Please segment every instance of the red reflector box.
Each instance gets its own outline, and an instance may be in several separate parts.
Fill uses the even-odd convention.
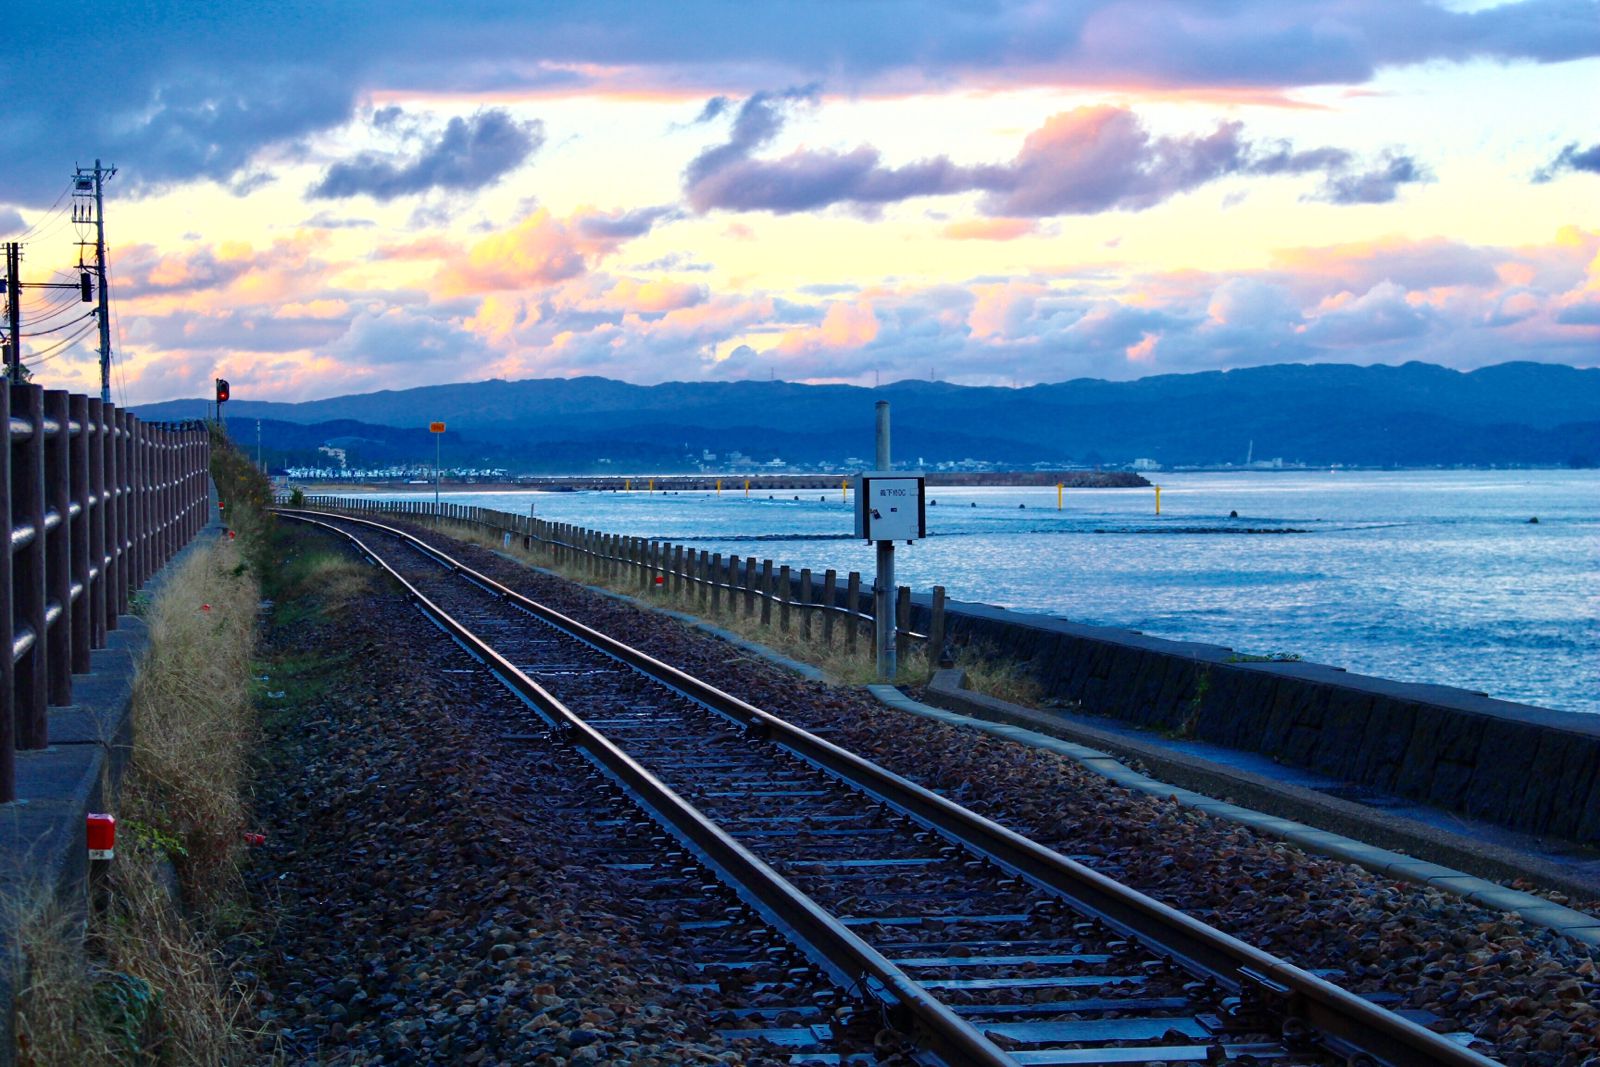
[[[88,813],[86,820],[88,852],[90,860],[110,860],[114,858],[115,831],[115,819],[113,815],[105,813]]]

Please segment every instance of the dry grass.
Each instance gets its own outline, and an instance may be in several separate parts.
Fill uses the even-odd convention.
[[[234,984],[206,936],[184,917],[171,894],[164,851],[123,832],[107,886],[107,906],[87,923],[54,904],[35,904],[19,925],[19,963],[26,980],[17,995],[18,1062],[24,1067],[62,1065],[93,1067],[147,1063],[205,1066],[242,1062],[248,1051],[243,1030],[245,995]]]
[[[250,680],[260,588],[235,541],[219,540],[198,549],[171,578],[148,612],[152,650],[136,677],[133,705],[133,753],[120,804],[125,817],[150,827],[176,843],[175,853],[186,895],[193,906],[212,907],[232,886],[245,825],[244,783],[255,730]]]
[[[207,1065],[241,1062],[249,1051],[244,1026],[246,998],[222,964],[212,939],[220,924],[234,922],[238,865],[246,821],[244,787],[248,753],[254,738],[254,715],[249,685],[259,591],[238,543],[224,539],[198,548],[169,579],[147,611],[152,646],[135,679],[132,712],[134,745],[117,804],[119,838],[103,906],[88,921],[38,901],[21,916],[16,963],[19,1061],[26,1065],[147,1063]]]
[[[507,554],[516,560],[550,569],[574,581],[619,592],[660,607],[689,614],[792,658],[819,668],[838,684],[856,686],[877,682],[876,662],[870,626],[863,625],[853,650],[849,645],[846,621],[836,617],[832,643],[823,642],[820,612],[813,617],[810,638],[803,635],[800,608],[792,608],[789,630],[781,629],[779,606],[773,605],[770,625],[761,624],[759,599],[754,614],[745,616],[743,597],[740,593],[735,611],[725,590],[720,614],[712,615],[699,598],[698,587],[688,586],[681,596],[668,591],[643,590],[631,579],[615,581],[595,576],[587,567],[554,563],[547,545],[524,551],[515,537],[507,548],[502,538],[474,526],[446,524],[442,530],[450,536]],[[1042,694],[1039,685],[1024,665],[981,647],[966,646],[956,651],[956,664],[966,670],[969,689],[1015,703],[1036,706]],[[897,685],[925,685],[934,669],[925,647],[915,646],[898,660]]]

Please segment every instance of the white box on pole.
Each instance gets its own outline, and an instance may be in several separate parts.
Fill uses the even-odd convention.
[[[925,476],[917,472],[870,471],[856,475],[855,533],[858,537],[871,541],[908,541],[923,538],[926,534],[926,499]]]

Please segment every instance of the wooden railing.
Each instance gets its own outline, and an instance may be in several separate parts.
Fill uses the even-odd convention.
[[[129,605],[131,595],[207,522],[209,435],[202,423],[149,424],[96,398],[28,385],[0,386],[0,419],[9,425],[10,447],[0,451],[0,530],[10,530],[10,550],[0,554],[0,647],[13,650],[0,664],[0,804],[16,800],[15,752],[49,745],[48,707],[72,704],[73,675],[89,671],[91,649],[101,648]]]

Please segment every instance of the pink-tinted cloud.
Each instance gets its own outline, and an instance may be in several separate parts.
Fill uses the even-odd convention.
[[[999,217],[967,220],[949,224],[942,229],[943,236],[955,240],[1009,241],[1038,233],[1038,221],[1033,219],[1009,218]]]
[[[445,295],[463,295],[544,287],[576,277],[596,267],[604,258],[616,252],[627,240],[647,232],[654,221],[663,215],[663,210],[609,214],[588,210],[562,220],[541,207],[509,229],[483,239],[461,253],[453,253],[440,272],[438,288]]]
[[[1282,142],[1251,142],[1239,122],[1224,122],[1203,135],[1154,136],[1131,109],[1109,106],[1082,107],[1056,115],[1027,136],[1012,161],[989,165],[961,165],[942,155],[895,166],[884,163],[877,149],[864,145],[848,151],[801,148],[773,160],[753,155],[775,139],[790,109],[813,102],[812,93],[794,90],[784,94],[755,94],[738,108],[728,140],[705,150],[691,162],[685,173],[685,195],[696,211],[729,210],[793,213],[842,204],[867,209],[916,197],[982,192],[981,209],[990,215],[1017,219],[1144,209],[1229,175],[1321,174],[1324,178],[1317,197],[1335,203],[1375,203],[1394,199],[1401,185],[1428,180],[1426,170],[1408,155],[1390,153],[1370,167],[1342,148],[1299,149]],[[718,97],[704,114],[714,119],[732,107]]]

